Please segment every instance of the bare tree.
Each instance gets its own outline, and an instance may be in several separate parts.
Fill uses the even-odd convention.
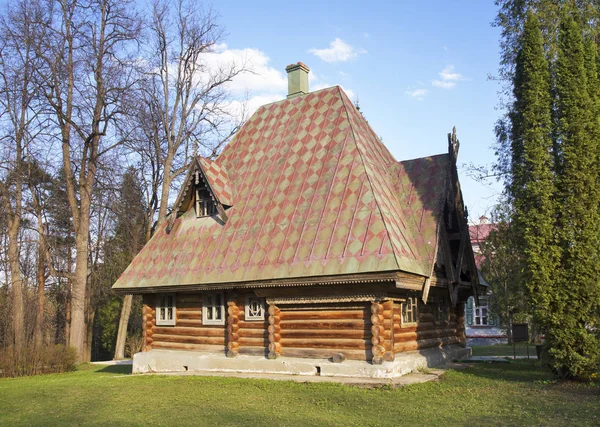
[[[50,118],[55,123],[62,150],[62,163],[65,173],[67,197],[72,216],[76,243],[75,273],[72,282],[70,344],[78,350],[79,360],[84,361],[88,353],[85,349],[86,327],[85,304],[89,269],[90,217],[93,190],[100,158],[107,152],[122,143],[115,129],[115,122],[124,110],[123,104],[132,85],[129,60],[140,30],[139,20],[132,13],[135,9],[131,1],[113,0],[45,0],[46,17],[43,22],[44,32],[36,47],[36,52],[45,64],[37,69],[36,76],[51,112]]]
[[[146,52],[139,94],[139,108],[135,118],[134,150],[138,153],[146,181],[148,217],[146,237],[149,239],[153,229],[164,221],[169,211],[169,198],[172,184],[186,169],[192,154],[200,149],[206,157],[215,157],[242,124],[245,116],[237,117],[232,114],[227,86],[239,74],[249,71],[246,63],[213,64],[209,62],[209,56],[215,53],[224,33],[212,11],[202,11],[195,2],[180,0],[174,3],[161,0],[155,0],[147,30],[150,47]],[[123,358],[127,323],[131,309],[131,296],[125,296],[123,302],[115,358]],[[156,224],[154,219],[158,208]]]
[[[32,125],[38,118],[39,110],[34,108],[37,90],[32,78],[36,68],[36,61],[33,42],[37,36],[35,23],[39,18],[40,10],[34,2],[22,0],[14,4],[0,22],[0,104],[4,110],[3,123],[5,132],[1,135],[4,147],[2,180],[0,178],[0,198],[7,216],[8,234],[8,257],[10,269],[10,280],[12,288],[12,337],[15,348],[19,351],[25,343],[23,284],[20,262],[19,234],[23,215],[23,197],[25,173],[25,150],[35,137],[36,127]]]

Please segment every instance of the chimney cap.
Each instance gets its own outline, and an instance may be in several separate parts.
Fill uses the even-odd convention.
[[[302,69],[308,73],[310,70],[310,68],[305,64],[301,62],[297,62],[296,64],[291,64],[287,66],[286,67],[286,71],[289,73],[296,70],[297,69]]]

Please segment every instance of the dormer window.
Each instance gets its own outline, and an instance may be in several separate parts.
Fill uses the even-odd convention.
[[[203,186],[197,186],[195,194],[195,203],[196,217],[213,216],[217,213],[215,204],[207,188]]]

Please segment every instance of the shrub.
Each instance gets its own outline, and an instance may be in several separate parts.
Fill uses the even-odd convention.
[[[29,346],[21,351],[18,351],[12,347],[8,347],[0,351],[0,377],[14,377],[35,375],[51,373],[60,373],[75,370],[77,358],[77,354],[74,348],[61,345],[48,345],[39,349]]]

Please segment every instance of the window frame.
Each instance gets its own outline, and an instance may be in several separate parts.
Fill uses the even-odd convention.
[[[412,326],[417,325],[418,321],[418,296],[410,296],[401,302],[401,327]],[[411,321],[405,321],[405,314],[409,312],[406,309],[410,303],[410,311],[412,319]]]
[[[204,293],[203,297],[202,314],[202,325],[225,325],[226,313],[225,309],[224,292],[220,291],[214,292],[208,292]],[[220,296],[220,304],[209,304],[209,298],[213,297]],[[215,319],[216,309],[220,307],[221,319]],[[209,320],[208,314],[209,306],[211,311],[211,317]],[[215,302],[214,298],[212,302]]]
[[[217,210],[215,206],[215,203],[210,196],[206,197],[201,197],[201,191],[209,193],[211,191],[205,187],[196,186],[195,191],[194,202],[194,206],[197,218],[206,217],[211,217],[217,215]]]
[[[156,297],[156,326],[176,326],[176,296],[173,292],[169,294],[158,294]],[[172,310],[172,314],[171,319],[165,319],[162,314],[162,310],[170,308]],[[167,304],[168,298],[171,298],[171,304],[170,306]]]
[[[489,302],[487,298],[479,298],[480,305],[474,305],[473,310],[473,326],[482,327],[487,327],[492,326],[490,323],[490,315]],[[481,314],[484,308],[486,311],[486,315]],[[477,323],[478,319],[481,319],[481,323]],[[484,324],[483,319],[486,319]]]
[[[264,321],[265,319],[266,307],[265,298],[252,295],[248,295],[245,299],[245,311],[244,313],[245,317],[245,321]],[[259,315],[252,315],[250,312],[250,305],[253,300],[259,301],[261,314]]]

